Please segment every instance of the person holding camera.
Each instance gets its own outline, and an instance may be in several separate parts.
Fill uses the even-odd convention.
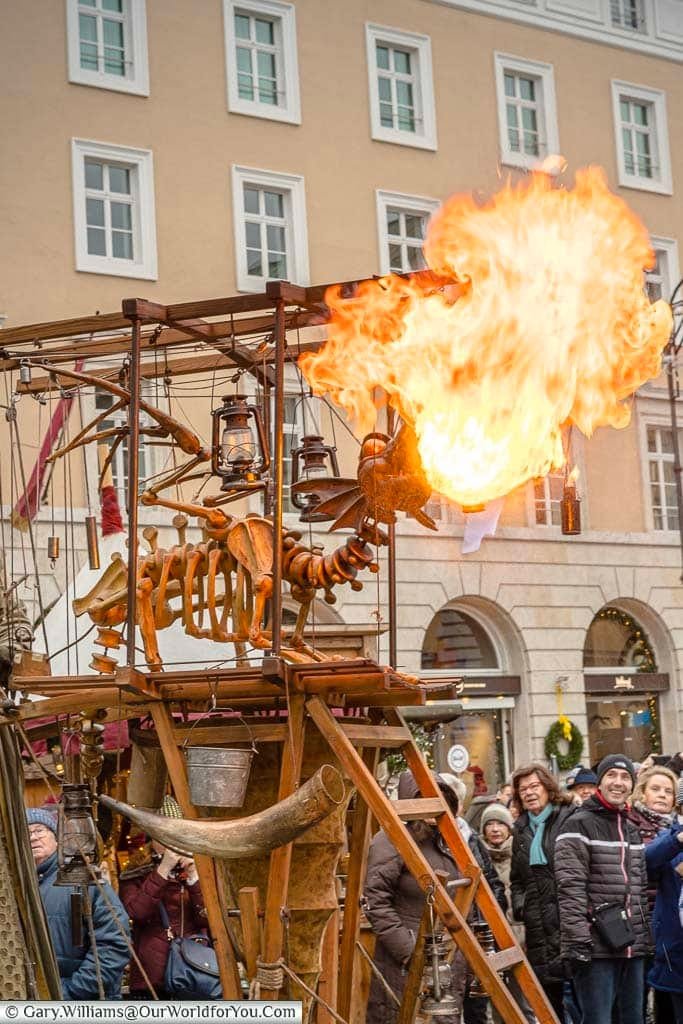
[[[164,982],[170,946],[169,928],[173,936],[193,935],[206,932],[207,919],[196,867],[192,858],[181,856],[153,840],[151,859],[146,863],[123,872],[120,877],[119,896],[133,924],[133,945],[145,971],[159,998],[170,998],[174,994],[166,992]],[[130,966],[130,999],[140,1000],[151,999],[152,994],[134,958]],[[180,808],[177,814],[168,813],[170,801],[166,798],[164,809],[169,817],[180,816]]]
[[[643,1024],[644,960],[651,950],[645,850],[639,830],[629,819],[629,801],[635,782],[635,767],[625,755],[615,754],[604,758],[597,769],[598,789],[568,820],[556,840],[555,863],[562,955],[573,978],[574,990],[584,1021],[594,1024],[611,1024],[613,1009],[617,1008],[619,1024]]]

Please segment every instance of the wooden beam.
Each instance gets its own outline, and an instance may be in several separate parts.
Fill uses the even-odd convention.
[[[360,747],[372,747],[380,749],[395,749],[400,748],[410,740],[410,733],[399,727],[395,727],[349,723],[343,723],[344,734],[356,745]]]
[[[273,849],[270,856],[265,911],[263,959],[266,964],[275,964],[283,954],[284,942],[284,924],[281,913],[287,902],[289,877],[292,853],[292,843]],[[278,802],[293,794],[299,785],[303,754],[305,726],[304,713],[304,695],[292,694],[289,700],[288,737],[282,752]],[[261,999],[278,999],[279,989],[261,989]]]
[[[365,877],[370,836],[371,813],[361,793],[356,791],[349,849],[348,868],[346,884],[346,894],[340,947],[338,1009],[344,1020],[349,1021],[356,983],[355,968],[357,963],[356,944],[359,937],[361,914],[360,900]],[[373,747],[362,750],[363,761],[374,778],[379,760],[379,748]]]
[[[214,941],[224,998],[234,1000],[241,999],[241,988],[237,964],[221,908],[213,858],[197,855],[195,862],[201,885],[210,931]],[[185,761],[176,743],[173,721],[169,709],[161,703],[151,705],[151,712],[176,797],[185,817],[196,819],[200,816],[191,800]]]
[[[144,379],[154,379],[167,373],[174,378],[187,375],[225,369],[235,369],[235,364],[226,354],[216,352],[205,355],[199,355],[170,361],[146,362],[141,365],[140,376]],[[21,394],[41,394],[64,387],[73,386],[73,381],[58,372],[52,377],[48,376],[36,377],[29,384],[17,384],[17,391]],[[117,382],[121,368],[116,368],[98,374],[103,380]]]
[[[247,975],[250,982],[256,979],[257,963],[261,956],[262,944],[262,928],[260,919],[259,900],[259,892],[257,887],[244,887],[239,890],[238,897],[238,904],[242,929],[245,964]]]
[[[109,707],[117,701],[119,694],[119,689],[111,686],[80,691],[75,694],[69,693],[44,700],[19,705],[16,711],[11,714],[0,717],[0,725],[11,725],[18,720],[24,722],[36,718],[49,717],[81,711],[94,710],[103,707]]]

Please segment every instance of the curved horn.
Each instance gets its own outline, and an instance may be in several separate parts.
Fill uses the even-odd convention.
[[[169,848],[181,852],[190,852],[227,860],[262,855],[277,847],[292,842],[305,831],[325,818],[334,808],[342,803],[345,793],[343,778],[337,769],[330,765],[324,765],[292,795],[262,811],[247,817],[228,820],[208,820],[172,819],[135,808],[105,796],[99,796],[100,802],[108,808],[129,818],[149,835]]]

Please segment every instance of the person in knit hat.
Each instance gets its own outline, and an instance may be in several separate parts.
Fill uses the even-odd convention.
[[[620,1024],[643,1024],[644,963],[651,946],[645,853],[639,830],[629,819],[629,801],[635,784],[635,769],[629,758],[622,754],[611,754],[602,760],[597,769],[598,787],[596,793],[575,810],[558,834],[555,852],[555,872],[560,919],[561,953],[573,978],[574,990],[584,1021],[594,1024],[611,1024],[615,1010]]]
[[[130,958],[128,917],[112,887],[105,882],[88,886],[94,938],[93,946],[85,920],[81,929],[82,937],[75,943],[73,932],[72,886],[56,885],[58,862],[57,817],[47,809],[27,808],[26,815],[31,849],[38,876],[39,889],[57,960],[64,1000],[96,1000],[100,998],[98,966],[106,999],[120,999],[123,974]]]

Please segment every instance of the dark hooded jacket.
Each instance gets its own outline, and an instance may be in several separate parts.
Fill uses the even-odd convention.
[[[190,935],[205,932],[207,921],[199,880],[189,887],[173,878],[164,879],[151,863],[123,873],[120,880],[120,893],[122,902],[133,923],[133,942],[135,950],[156,992],[163,990],[164,977],[169,951],[169,940],[160,915],[159,906],[163,902],[174,935]],[[138,966],[133,960],[131,966],[130,985],[131,991],[147,991],[147,986]]]
[[[558,901],[562,908],[561,923],[562,953],[568,959],[575,959],[576,955],[597,958],[615,958],[645,956],[651,951],[645,848],[638,828],[629,820],[627,808],[617,809],[594,794],[577,809],[558,834],[555,856]],[[633,944],[620,952],[616,952],[605,943],[589,920],[589,916],[595,908],[607,903],[619,903],[628,907],[635,937]]]
[[[513,917],[525,926],[526,949],[527,957],[543,985],[561,982],[564,976],[560,946],[560,921],[555,880],[555,845],[557,836],[575,810],[574,804],[557,804],[546,822],[543,837],[543,848],[548,864],[530,866],[530,851],[533,835],[527,812],[523,812],[515,823],[513,830],[513,845],[510,877]]]
[[[652,988],[683,994],[683,931],[679,911],[679,903],[683,878],[683,847],[677,837],[682,830],[680,824],[675,824],[667,831],[663,832],[647,847],[645,852],[648,874],[657,887],[653,926],[654,938],[656,946],[655,956],[647,979]]]
[[[365,913],[376,936],[374,963],[399,999],[404,988],[408,963],[411,957],[425,904],[425,896],[400,855],[384,832],[380,831],[375,835],[370,846],[364,894]],[[437,829],[421,821],[409,825],[414,839],[432,868],[446,873],[449,879],[459,878],[460,874],[450,851]],[[368,1024],[393,1024],[397,1016],[397,1008],[373,974],[366,1020]],[[452,963],[452,992],[461,1003],[465,985],[465,963],[461,953],[457,953]],[[406,772],[399,778],[399,799],[412,799],[418,796],[418,788],[410,772]],[[484,850],[483,855],[488,864],[487,878],[496,888],[496,895],[505,900],[505,890]],[[482,853],[477,843],[476,857]],[[452,1022],[460,1021],[455,1014]]]
[[[72,933],[71,904],[72,886],[55,886],[58,865],[56,852],[37,867],[39,888],[54,946],[65,1000],[98,1000],[99,994],[95,954],[91,945],[86,920],[82,923],[83,942],[74,946]],[[91,904],[95,944],[106,999],[120,999],[123,972],[130,959],[128,918],[115,892],[108,883],[101,883],[102,888],[93,885],[88,888]],[[113,920],[112,910],[118,921]]]

